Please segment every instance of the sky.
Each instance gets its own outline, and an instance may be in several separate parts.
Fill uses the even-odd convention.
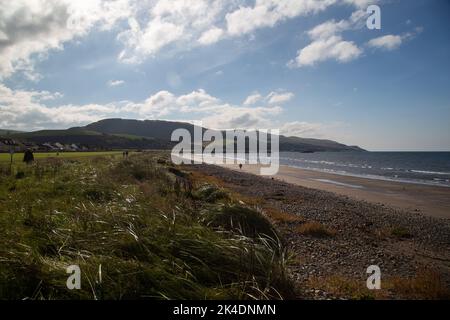
[[[450,2],[445,0],[107,0],[0,0],[0,128],[27,131],[46,129],[62,129],[83,125],[106,118],[155,119],[202,122],[203,126],[212,128],[279,129],[284,135],[333,140],[375,151],[450,151]],[[377,5],[381,11],[381,29],[369,29],[365,23],[371,14],[366,11],[370,5]]]

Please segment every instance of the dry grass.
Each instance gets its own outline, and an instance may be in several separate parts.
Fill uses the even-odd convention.
[[[387,280],[387,287],[390,288],[399,295],[408,299],[433,300],[446,300],[450,299],[450,290],[446,285],[439,272],[432,270],[423,270],[418,272],[414,278],[402,278],[398,277]]]
[[[274,208],[265,206],[263,209],[264,213],[275,223],[301,223],[305,221],[302,217],[297,216],[297,215],[284,212],[281,211]]]
[[[382,299],[386,298],[387,291],[383,290],[371,290],[367,289],[366,282],[362,280],[349,279],[338,275],[333,276],[321,278],[313,277],[309,279],[308,286],[312,288],[324,290],[333,296],[338,297],[344,297],[349,299],[358,300],[365,300]]]
[[[381,240],[391,239],[402,240],[407,240],[413,238],[413,234],[407,229],[403,227],[384,227],[373,232],[374,236]]]
[[[301,234],[321,238],[332,237],[336,235],[336,231],[321,224],[317,222],[307,222],[303,224],[302,224],[296,228],[296,231]]]
[[[371,290],[367,289],[365,280],[359,280],[346,278],[338,275],[320,278],[314,277],[310,278],[308,282],[308,287],[316,289],[320,289],[325,291],[336,297],[344,297],[350,299],[362,300],[374,299],[381,300],[395,297],[399,299],[414,300],[446,300],[450,299],[450,291],[443,280],[439,272],[432,270],[421,270],[415,276],[410,278],[398,277],[393,277],[385,279],[382,278],[380,290]]]
[[[220,179],[213,176],[207,175],[203,173],[193,170],[195,171],[190,171],[191,167],[189,166],[183,165],[179,167],[185,171],[189,171],[190,177],[194,184],[202,184],[207,183],[221,187],[225,187],[225,183]]]

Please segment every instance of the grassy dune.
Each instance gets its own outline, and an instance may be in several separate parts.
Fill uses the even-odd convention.
[[[286,253],[270,223],[251,207],[235,200],[228,193],[216,186],[196,179],[190,174],[170,165],[164,154],[135,154],[126,160],[101,153],[94,157],[71,159],[62,154],[58,158],[38,159],[31,167],[17,162],[11,175],[7,163],[0,163],[0,299],[214,299],[245,299],[293,298],[293,286],[286,273]],[[81,290],[68,290],[66,268],[70,265],[79,265],[81,269]]]

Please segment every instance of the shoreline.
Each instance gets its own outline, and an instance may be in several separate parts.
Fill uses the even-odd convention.
[[[369,175],[357,174],[346,172],[335,172],[312,168],[304,168],[296,166],[286,165],[279,165],[281,166],[285,166],[290,168],[309,171],[313,171],[321,173],[327,173],[335,175],[359,178],[371,180],[375,180],[393,182],[411,185],[422,185],[426,186],[439,187],[450,188],[450,185],[442,184],[425,180],[411,180],[396,178],[392,178],[386,177],[379,175]]]
[[[365,178],[348,175],[343,175],[299,168],[281,165],[278,173],[273,177],[274,179],[309,188],[330,192],[351,198],[357,200],[384,205],[409,212],[421,213],[429,216],[450,219],[450,188],[444,186],[408,183],[386,180]],[[225,164],[220,166],[232,170],[254,174],[259,176],[259,169],[262,165],[244,165],[242,169],[239,169],[238,165],[229,165]],[[265,177],[269,179],[272,177]]]
[[[352,178],[327,175],[312,171],[282,167],[276,177],[264,177],[256,174],[259,167],[246,165],[241,171],[237,165],[210,165],[205,164],[184,167],[198,176],[236,194],[243,202],[256,207],[273,223],[293,257],[289,270],[304,299],[355,299],[369,296],[376,299],[426,299],[447,298],[450,290],[450,219],[423,212],[398,208],[368,199],[369,195],[380,191],[367,190],[374,183],[382,190],[381,197],[385,197],[392,188],[400,188],[405,185],[368,180]],[[366,270],[369,265],[378,265],[382,271],[383,277],[382,291],[377,292],[364,291],[367,275]],[[411,289],[419,282],[434,290],[421,292]],[[440,190],[423,190],[423,186],[417,186],[418,190],[427,195]],[[409,201],[396,194],[404,204]],[[447,188],[436,188],[447,191]]]

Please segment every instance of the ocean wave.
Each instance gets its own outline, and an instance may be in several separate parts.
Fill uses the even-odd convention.
[[[433,171],[417,170],[410,170],[410,172],[423,174],[434,175],[450,175],[450,172],[437,172]]]
[[[298,159],[294,158],[283,157],[279,159],[282,161],[291,162],[297,162],[315,164],[332,166],[339,167],[361,168],[364,169],[371,169],[374,168],[370,165],[361,165],[350,163],[345,163],[347,164],[337,162],[321,160],[309,160],[301,158]]]
[[[368,174],[354,173],[340,170],[326,169],[322,169],[311,167],[303,167],[292,165],[287,165],[290,167],[306,170],[308,170],[327,173],[341,175],[368,179],[377,180],[397,182],[401,183],[414,184],[446,187],[450,187],[450,183],[449,179],[443,180],[430,180],[416,179],[400,177],[396,174],[394,177],[384,176],[373,174]]]
[[[441,152],[435,156],[432,154],[420,155],[420,157],[414,154],[406,153],[399,153],[395,154],[389,153],[364,153],[351,155],[335,153],[331,154],[321,153],[307,155],[298,153],[288,153],[284,155],[280,154],[280,164],[290,166],[312,170],[338,174],[356,176],[373,179],[424,184],[450,186],[449,180],[450,176],[449,162],[450,158],[442,158]]]
[[[349,184],[336,181],[327,179],[312,179],[321,182],[332,184],[340,186],[342,186],[359,189],[363,189],[364,187],[359,185]]]

